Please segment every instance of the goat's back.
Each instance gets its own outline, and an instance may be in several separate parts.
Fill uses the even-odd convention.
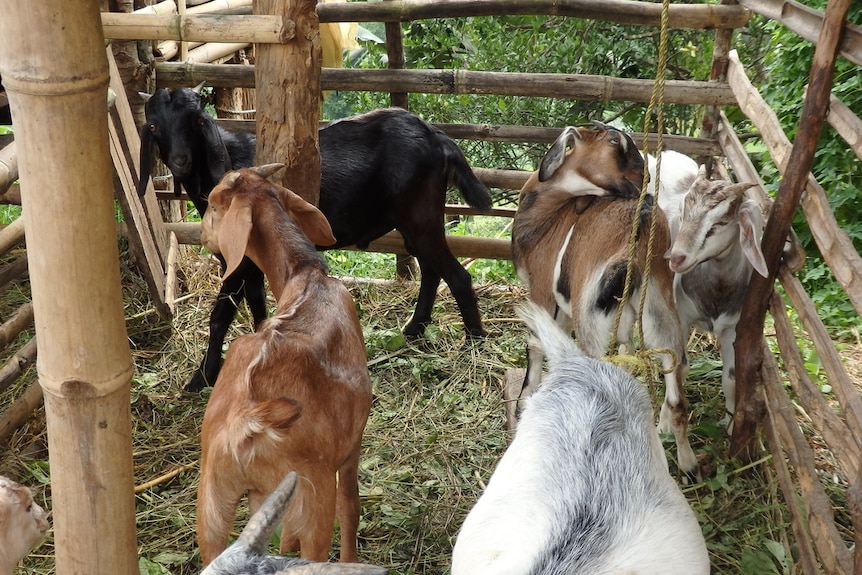
[[[468,203],[481,209],[490,208],[491,200],[487,189],[476,179],[457,145],[443,133],[416,116],[400,108],[386,108],[335,121],[320,130],[321,174],[320,208],[327,216],[338,242],[332,248],[354,245],[364,249],[369,242],[413,218],[442,216],[447,184],[450,180],[459,187]]]
[[[282,469],[302,467],[297,462],[318,460],[336,470],[360,441],[371,403],[371,383],[368,375],[363,337],[352,299],[342,283],[321,273],[308,284],[300,299],[288,302],[254,332],[232,341],[207,407],[202,435],[212,443],[208,450],[221,453],[255,471],[242,478],[251,485],[266,484],[265,493],[283,477]],[[290,404],[295,404],[296,421],[278,421],[290,414]],[[306,299],[316,303],[311,306],[302,305]],[[271,467],[273,472],[270,478],[264,470]]]
[[[555,293],[572,302],[581,302],[585,288],[589,283],[598,285],[589,304],[606,314],[614,310],[622,293],[625,279],[632,222],[635,217],[639,219],[632,284],[636,289],[640,285],[646,266],[649,244],[651,199],[645,202],[641,211],[637,213],[638,200],[621,198],[576,198],[564,192],[523,193],[513,227],[513,259],[519,275],[530,288],[531,299],[551,312],[556,304]],[[654,240],[650,272],[667,292],[671,293],[672,278],[662,257],[669,246],[669,233],[666,220],[659,211]]]
[[[513,442],[502,457],[484,493],[464,522],[453,552],[452,575],[513,574],[635,573],[704,574],[710,570],[698,523],[668,471],[663,449],[655,432],[651,405],[645,389],[624,371],[608,363],[583,356],[546,313],[532,312],[525,319],[540,324],[538,332],[550,362],[550,372],[538,392],[528,398]]]

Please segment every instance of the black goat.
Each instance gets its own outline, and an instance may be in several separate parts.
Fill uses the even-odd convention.
[[[483,211],[492,207],[490,194],[473,173],[458,145],[442,132],[404,109],[386,108],[333,122],[320,130],[321,180],[319,207],[329,221],[337,243],[327,249],[355,246],[365,249],[371,241],[396,228],[402,235],[408,251],[416,257],[422,274],[415,312],[403,332],[409,337],[421,336],[429,322],[440,279],[445,280],[459,307],[467,334],[471,336],[485,336],[470,275],[456,260],[445,241],[444,209],[447,184],[457,186],[468,204]],[[174,175],[175,185],[181,183],[201,215],[206,211],[206,196],[227,170],[251,165],[256,142],[250,135],[231,133],[219,127],[202,108],[197,91],[185,88],[169,92],[161,88],[148,100],[146,108],[147,122],[142,131],[141,174],[140,195],[145,192],[154,145]],[[247,298],[256,325],[265,318],[263,274],[249,262],[231,276],[235,280],[223,286],[210,317],[210,341],[201,365],[185,386],[189,390],[198,390],[214,382],[219,371],[224,338],[239,301]]]

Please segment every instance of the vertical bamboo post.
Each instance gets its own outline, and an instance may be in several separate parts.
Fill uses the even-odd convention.
[[[759,375],[763,361],[761,341],[766,310],[780,263],[781,254],[793,216],[806,185],[819,138],[829,105],[834,65],[851,0],[829,0],[825,13],[810,71],[809,89],[804,102],[800,121],[785,172],[763,235],[762,250],[770,272],[768,279],[753,273],[744,301],[735,343],[737,382],[737,403],[734,418],[734,428],[731,445],[731,453],[745,461],[754,457],[756,428],[766,412]]]
[[[0,22],[0,73],[9,96],[19,154],[19,162],[36,329],[39,345],[37,368],[45,402],[49,441],[57,574],[134,575],[138,573],[135,531],[129,390],[133,365],[124,324],[108,138],[106,99],[109,76],[97,0],[45,0],[38,2],[3,1]]]
[[[320,108],[320,83],[322,52],[318,18],[316,12],[316,0],[253,0],[253,14],[280,15],[295,22],[295,38],[284,44],[255,44],[255,76],[256,98],[257,144],[255,165],[276,162],[285,163],[287,167],[282,176],[282,184],[316,206],[318,202],[320,182],[320,161],[318,143],[318,123]]]

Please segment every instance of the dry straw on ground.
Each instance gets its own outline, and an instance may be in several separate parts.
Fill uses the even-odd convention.
[[[527,297],[521,285],[478,285],[480,308],[491,336],[478,342],[465,339],[456,306],[445,288],[435,308],[434,323],[423,340],[408,343],[399,335],[418,294],[415,282],[349,282],[365,332],[375,397],[366,433],[360,476],[362,507],[359,556],[361,560],[390,567],[394,573],[446,574],[451,550],[460,522],[480,494],[509,438],[504,423],[501,378],[508,367],[524,367],[525,330],[514,318],[514,307]],[[194,533],[199,429],[208,394],[184,394],[182,384],[199,360],[206,342],[208,314],[217,285],[217,265],[197,249],[183,248],[181,267],[184,295],[173,323],[163,322],[152,310],[143,281],[126,261],[123,267],[128,336],[135,362],[132,401],[138,540],[143,572],[182,575],[200,572]],[[698,338],[693,343],[701,350],[693,364],[687,392],[691,402],[693,445],[707,470],[706,483],[683,488],[702,523],[715,573],[783,573],[781,558],[793,552],[789,517],[772,476],[768,454],[755,465],[741,467],[727,456],[728,441],[719,422],[723,415],[718,357],[710,343]],[[44,417],[41,408],[12,438],[0,457],[0,470],[33,486],[38,501],[51,509]],[[21,574],[53,574],[53,537],[49,537],[24,563]],[[28,295],[25,281],[4,292],[0,312],[6,318]],[[36,375],[33,368],[0,398],[0,406],[8,405]],[[229,340],[250,328],[245,312],[229,333]],[[824,477],[830,473],[829,451],[821,449]],[[673,442],[667,441],[669,461],[674,461]],[[245,521],[245,510],[236,526]]]

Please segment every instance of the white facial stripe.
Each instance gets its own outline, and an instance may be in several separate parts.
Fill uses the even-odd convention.
[[[595,195],[599,196],[610,195],[609,191],[598,186],[578,173],[573,171],[566,171],[560,179],[554,181],[553,185],[555,189],[559,189],[567,192],[573,195]]]

